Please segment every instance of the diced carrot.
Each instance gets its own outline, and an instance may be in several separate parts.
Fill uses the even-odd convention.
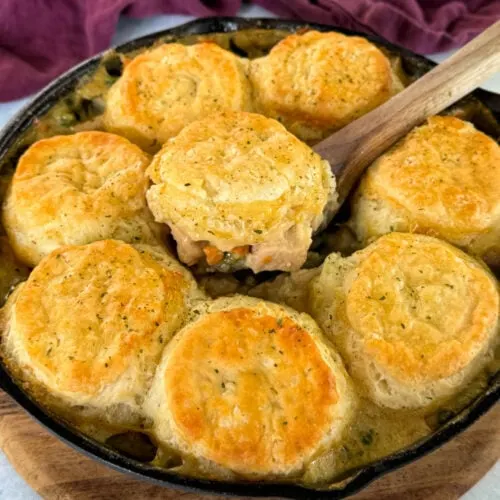
[[[207,263],[212,266],[217,264],[222,260],[224,256],[223,252],[214,246],[212,246],[208,245],[203,248],[203,252],[205,253]]]
[[[272,256],[266,256],[265,258],[264,256],[263,262],[264,264],[268,264],[272,262]]]
[[[245,246],[240,246],[236,247],[231,250],[232,253],[238,255],[236,256],[242,257],[246,256],[249,252],[249,245],[243,245]]]

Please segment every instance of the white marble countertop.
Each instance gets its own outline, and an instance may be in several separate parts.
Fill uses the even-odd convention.
[[[137,37],[176,26],[192,20],[193,16],[179,15],[163,15],[139,20],[125,18],[121,18],[112,41],[113,46]],[[16,472],[10,464],[4,454],[0,450],[0,500],[31,500],[40,498],[25,482]],[[468,492],[460,500],[500,500],[500,460],[494,467]],[[30,101],[30,97],[6,103],[0,103],[0,129],[4,126],[11,117],[25,104]],[[246,17],[276,17],[264,9],[256,6],[248,6],[241,9],[239,15]],[[483,88],[500,94],[500,72],[483,84]],[[452,52],[430,55],[429,57],[439,63],[447,58]],[[105,491],[102,496],[105,498]]]

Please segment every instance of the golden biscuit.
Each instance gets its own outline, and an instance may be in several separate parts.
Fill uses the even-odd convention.
[[[354,396],[340,358],[323,342],[321,331],[310,317],[288,308],[242,296],[234,296],[204,304],[195,311],[193,320],[180,331],[165,351],[145,407],[154,423],[153,430],[159,442],[189,456],[194,456],[227,470],[249,477],[288,475],[300,472],[311,459],[338,442],[349,419]]]
[[[69,244],[83,244],[98,240],[113,238],[131,242],[158,243],[160,237],[160,226],[155,223],[147,207],[145,193],[148,187],[148,181],[145,170],[150,160],[139,148],[122,137],[102,132],[81,132],[73,135],[57,136],[39,141],[32,145],[20,159],[3,207],[3,222],[13,248],[18,258],[29,265],[34,266],[45,256],[58,247]]]
[[[154,184],[147,192],[148,204],[156,220],[168,224],[177,243],[180,259],[190,265],[205,259],[208,265],[227,271],[238,266],[251,268],[256,272],[264,270],[289,270],[299,268],[305,261],[313,232],[323,223],[326,214],[334,207],[336,200],[335,181],[329,165],[276,121],[256,114],[240,112],[226,112],[189,124],[178,136],[170,140],[154,158],[147,170]]]
[[[394,147],[376,161],[368,170],[352,202],[352,218],[350,224],[361,241],[366,244],[382,234],[394,231],[422,233],[442,238],[474,254],[482,257],[491,264],[500,266],[500,147],[495,141],[475,129],[471,124],[449,116],[434,116],[424,125],[415,129]]]
[[[124,136],[147,151],[156,152],[167,139],[178,134],[186,125],[211,113],[228,109],[237,110],[251,110],[251,95],[246,73],[248,63],[213,43],[205,42],[189,46],[173,43],[165,44],[137,56],[126,66],[122,76],[109,91],[104,116],[104,121],[106,129]]]
[[[138,411],[165,345],[182,325],[192,302],[202,296],[191,274],[168,255],[155,247],[144,245],[133,246],[116,240],[106,240],[87,245],[61,247],[42,260],[29,277],[8,300],[4,314],[5,322],[2,338],[2,350],[8,365],[34,388],[41,388],[67,406],[85,405],[96,410],[105,418],[110,408],[121,406]]]
[[[310,310],[326,333],[342,352],[350,373],[362,383],[371,398],[380,405],[396,409],[425,406],[455,393],[483,367],[498,338],[499,326],[499,296],[497,283],[485,267],[461,251],[442,241],[428,236],[397,233],[393,233],[382,237],[363,250],[347,258],[332,253],[326,260],[319,276],[311,281]]]
[[[304,34],[290,35],[275,46],[267,56],[251,61],[250,78],[253,88],[256,109],[266,115],[279,120],[293,133],[308,143],[315,143],[386,101],[404,87],[391,69],[391,64],[384,54],[374,45],[363,38],[347,36],[335,32],[323,33],[311,31]]]

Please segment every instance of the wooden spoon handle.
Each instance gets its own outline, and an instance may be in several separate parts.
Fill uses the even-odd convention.
[[[473,90],[482,82],[500,69],[500,20],[439,65],[424,75],[404,90],[379,107],[353,122],[318,144],[314,148],[323,158],[329,161],[336,176],[340,202],[344,201],[352,187],[368,165],[413,128],[430,116],[440,112]]]

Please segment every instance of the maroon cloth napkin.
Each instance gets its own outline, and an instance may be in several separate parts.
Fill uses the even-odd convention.
[[[162,13],[188,14],[198,16],[235,15],[242,4],[240,0],[0,0],[0,102],[12,100],[34,92],[76,63],[108,47],[121,14],[133,17],[147,17]],[[380,35],[390,41],[420,53],[430,53],[447,50],[462,45],[500,18],[500,0],[256,0],[254,2],[283,17],[328,24]]]

